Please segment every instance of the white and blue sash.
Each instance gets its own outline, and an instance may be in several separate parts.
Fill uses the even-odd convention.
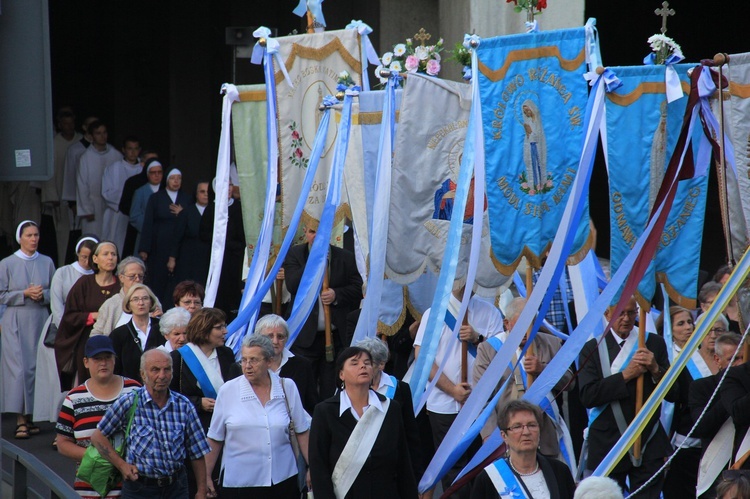
[[[204,353],[198,347],[191,343],[188,343],[178,350],[186,364],[197,380],[199,387],[207,398],[215,399],[219,389],[224,383],[219,373],[208,363],[208,359]]]
[[[496,461],[485,468],[486,471],[501,499],[531,499],[526,493],[522,485],[515,474],[510,468],[506,460],[502,458]]]

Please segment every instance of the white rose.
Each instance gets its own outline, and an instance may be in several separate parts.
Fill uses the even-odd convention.
[[[415,49],[415,55],[421,60],[426,60],[429,58],[430,52],[428,48],[424,46],[417,46]]]

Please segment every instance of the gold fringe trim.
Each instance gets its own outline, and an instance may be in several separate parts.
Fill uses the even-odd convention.
[[[526,258],[527,262],[535,269],[540,269],[542,266],[542,258],[531,250],[525,245],[520,254],[509,266],[502,263],[497,259],[492,250],[490,250],[490,258],[497,271],[506,276],[512,275],[516,270],[522,258]],[[589,231],[589,235],[580,250],[568,256],[566,260],[566,265],[575,265],[581,262],[595,243],[595,236],[592,231]],[[551,247],[551,241],[543,249],[541,253],[543,256]]]
[[[324,46],[316,49],[295,43],[292,44],[292,49],[288,58],[284,63],[288,72],[292,69],[294,62],[298,56],[305,59],[310,59],[320,61],[328,57],[335,52],[339,52],[344,61],[361,77],[362,69],[362,63],[346,49],[339,38],[335,38]],[[284,79],[284,74],[280,71],[275,72],[275,81],[278,86]]]
[[[564,59],[561,55],[559,47],[555,46],[542,47],[516,50],[509,52],[502,66],[498,69],[492,70],[480,60],[478,64],[479,71],[487,77],[491,81],[495,82],[503,79],[512,64],[517,62],[545,57],[553,57],[558,60],[562,68],[568,71],[572,71],[579,67],[585,60],[585,49],[582,49],[574,59]]]
[[[626,94],[607,93],[607,98],[614,103],[621,106],[627,106],[638,100],[643,94],[666,94],[666,84],[663,82],[644,82],[639,85],[632,91]],[[689,95],[690,85],[686,82],[681,82],[682,91]]]
[[[266,101],[266,92],[263,90],[256,90],[252,91],[244,91],[239,93],[240,102],[257,102]]]
[[[668,296],[679,305],[690,310],[697,308],[697,302],[696,298],[692,298],[686,297],[676,290],[670,283],[667,274],[660,272],[656,272],[656,281],[664,284],[667,291]]]
[[[406,315],[406,307],[402,305],[402,310],[399,316],[396,320],[392,325],[388,325],[378,320],[377,325],[377,331],[379,334],[383,334],[387,336],[393,336],[400,330],[403,325],[405,321]],[[406,286],[403,286],[402,289],[403,299],[403,303],[406,303],[408,292]]]
[[[422,313],[419,312],[415,307],[410,298],[408,287],[404,285],[405,296],[404,303],[409,312],[416,321],[421,321],[422,317]]]

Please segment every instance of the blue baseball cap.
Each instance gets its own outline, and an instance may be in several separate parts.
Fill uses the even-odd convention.
[[[112,341],[108,336],[98,335],[90,336],[86,343],[84,355],[87,358],[91,358],[101,353],[108,353],[115,354]]]

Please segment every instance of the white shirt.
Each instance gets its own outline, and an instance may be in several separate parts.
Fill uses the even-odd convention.
[[[284,348],[282,352],[282,356],[281,361],[277,370],[273,371],[275,374],[279,374],[281,369],[286,364],[289,359],[290,358],[295,356],[291,351],[285,348]]]
[[[340,405],[339,416],[341,416],[348,410],[352,414],[356,421],[360,421],[360,417],[354,409],[352,405],[351,401],[346,392],[346,390],[340,390]],[[377,395],[373,390],[369,390],[368,395],[368,404],[363,407],[363,415],[371,406],[381,412],[385,412]]]
[[[272,385],[270,400],[265,406],[261,404],[246,377],[241,376],[225,383],[219,390],[211,422],[207,436],[214,440],[224,442],[222,466],[224,472],[223,487],[245,487],[268,486],[279,483],[297,474],[297,465],[288,434],[289,419],[284,398],[284,390],[288,396],[296,433],[303,433],[309,430],[311,418],[304,410],[295,383],[290,379],[284,379],[284,389],[280,386],[281,378],[269,371]]]
[[[147,339],[151,329],[151,318],[150,318],[145,332],[140,330],[134,321],[132,321],[133,326],[137,334],[140,341],[140,347],[142,351],[144,350],[146,345]]]
[[[381,372],[379,386],[374,390],[382,395],[386,395],[389,387],[396,387],[390,375],[384,372]]]
[[[502,330],[502,315],[498,309],[488,302],[474,295],[469,302],[468,313],[469,322],[479,334],[489,337]],[[449,352],[449,346],[453,339],[452,330],[441,319],[442,329],[434,363],[440,365],[447,356],[448,358],[442,373],[455,385],[461,382],[461,352],[460,341],[453,342],[453,347]],[[457,414],[462,406],[450,395],[444,392],[435,386],[428,396],[427,403],[427,410],[441,414]],[[413,346],[421,346],[423,341],[430,311],[428,308],[424,313]],[[467,357],[467,373],[473,372],[474,357],[470,353]],[[451,293],[450,299],[456,309],[457,300]],[[472,384],[471,375],[467,383]]]

